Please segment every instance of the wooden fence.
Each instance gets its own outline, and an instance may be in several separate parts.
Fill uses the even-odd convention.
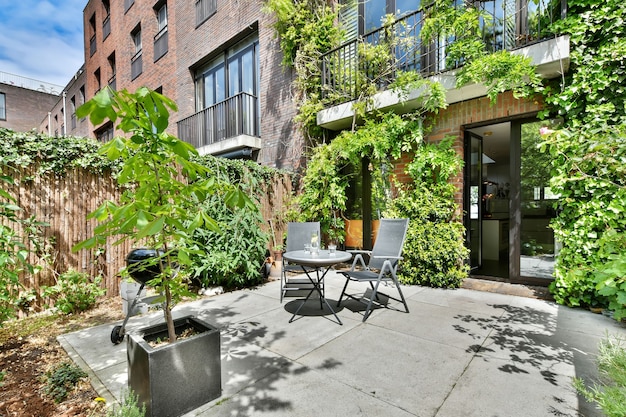
[[[41,239],[50,243],[48,250],[49,256],[47,260],[32,242],[27,243],[32,251],[28,262],[44,267],[41,272],[34,274],[23,273],[22,281],[25,288],[38,290],[43,286],[54,285],[56,276],[71,269],[88,273],[91,276],[103,276],[103,284],[109,296],[118,294],[119,270],[125,266],[125,257],[132,248],[129,241],[115,246],[112,239],[100,250],[83,250],[73,253],[71,249],[74,245],[92,236],[96,221],[87,219],[87,215],[107,200],[117,201],[120,192],[114,179],[109,174],[96,174],[83,169],[74,169],[61,176],[50,173],[38,175],[38,167],[33,165],[11,173],[15,180],[15,185],[0,183],[0,186],[14,196],[22,210],[19,214],[20,219],[34,216],[36,221],[48,223],[49,226],[39,228]],[[275,183],[267,183],[262,191],[261,210],[265,219],[273,219],[291,196],[291,177],[287,174],[275,176]],[[20,226],[11,225],[20,235],[24,234]],[[261,227],[267,230],[267,221]],[[282,236],[283,229],[278,229]]]

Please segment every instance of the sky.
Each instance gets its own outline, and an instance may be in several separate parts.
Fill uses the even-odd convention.
[[[88,0],[0,0],[0,71],[49,83],[65,86],[80,68],[84,62],[83,35],[83,23],[82,12]]]

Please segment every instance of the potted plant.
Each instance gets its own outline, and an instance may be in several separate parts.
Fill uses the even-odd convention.
[[[190,265],[190,254],[194,249],[178,243],[189,239],[194,229],[202,227],[219,232],[218,224],[201,210],[197,210],[199,202],[220,190],[225,191],[225,202],[228,206],[254,204],[247,196],[235,187],[215,180],[207,168],[191,160],[198,153],[193,147],[166,132],[169,121],[169,110],[177,111],[175,102],[156,92],[142,87],[134,93],[106,88],[77,110],[77,117],[89,116],[95,127],[108,120],[131,137],[116,137],[102,146],[101,152],[113,160],[121,159],[121,169],[118,175],[118,183],[126,189],[119,202],[106,201],[88,216],[100,222],[94,229],[94,236],[76,245],[73,250],[98,247],[109,238],[115,238],[117,244],[129,240],[135,245],[155,248],[155,255],[133,267],[150,269],[157,265],[160,272],[147,283],[163,296],[164,324],[142,330],[128,338],[129,386],[146,405],[148,415],[157,416],[179,415],[219,396],[221,391],[219,332],[216,328],[193,318],[173,319],[172,308],[182,297],[189,295],[186,267]],[[166,392],[176,392],[177,401],[171,400],[167,403],[153,403]],[[170,340],[167,344],[155,348],[148,343],[158,338]],[[184,329],[198,334],[177,342]],[[214,357],[203,357],[201,361],[193,352],[204,352]],[[188,380],[197,376],[205,376],[205,381]],[[206,364],[207,368],[197,372],[190,372]],[[166,362],[177,358],[176,364]]]

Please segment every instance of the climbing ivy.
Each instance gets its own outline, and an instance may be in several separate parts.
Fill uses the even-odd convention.
[[[4,128],[0,128],[0,164],[15,167],[23,167],[38,164],[38,174],[43,175],[49,172],[59,175],[64,175],[67,171],[77,167],[84,168],[96,173],[101,173],[107,170],[117,171],[118,163],[114,161],[109,161],[97,152],[100,146],[96,140],[74,137],[56,137],[30,132],[17,132]]]
[[[554,24],[557,30],[570,36],[571,47],[569,71],[560,79],[548,86],[544,93],[547,106],[544,116],[559,114],[564,118],[565,129],[544,136],[544,147],[552,157],[552,189],[560,194],[557,217],[552,224],[556,237],[563,245],[555,266],[555,280],[551,287],[556,300],[564,304],[578,306],[609,306],[620,317],[626,316],[626,267],[614,260],[624,257],[624,244],[626,229],[626,130],[624,126],[626,119],[626,28],[624,24],[626,4],[618,0],[595,2],[584,0],[570,0],[568,4],[568,18]]]

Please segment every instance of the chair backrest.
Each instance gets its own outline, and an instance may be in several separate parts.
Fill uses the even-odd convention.
[[[321,240],[320,229],[320,222],[289,222],[287,226],[286,251],[304,250],[304,244],[310,243],[312,232],[316,232]]]
[[[372,256],[369,262],[369,267],[375,269],[381,269],[385,259],[375,259],[374,256],[388,256],[397,257],[401,256],[402,251],[409,223],[409,219],[380,219],[379,227],[375,243],[371,252]]]

